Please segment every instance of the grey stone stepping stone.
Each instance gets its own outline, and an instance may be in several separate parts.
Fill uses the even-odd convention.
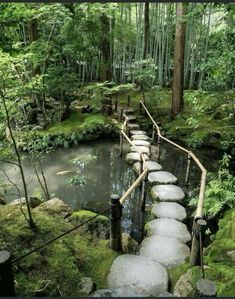
[[[140,130],[130,130],[130,134],[133,135],[143,135],[147,134],[146,131]]]
[[[131,136],[131,140],[143,140],[147,141],[150,140],[150,136],[149,138],[148,136],[144,134],[140,134],[140,136],[138,133],[137,135],[133,135]]]
[[[150,142],[149,142],[145,140],[133,140],[132,143],[137,146],[145,146],[150,147]]]
[[[141,157],[139,153],[133,152],[126,154],[125,159],[128,163],[132,164],[138,161],[141,161]],[[149,160],[149,157],[145,154],[143,154],[143,155],[145,159],[145,160]]]
[[[162,169],[162,166],[161,165],[154,161],[146,161],[146,167],[148,168],[149,172],[153,171],[157,171]],[[140,162],[136,162],[133,166],[133,168],[138,174],[140,170]]]
[[[127,114],[133,114],[135,111],[135,109],[133,108],[124,108],[124,113]]]
[[[135,149],[137,148],[140,152],[142,153],[146,153],[148,156],[150,153],[150,151],[148,147],[144,146],[136,146],[136,148],[135,147],[132,147],[130,148],[131,152],[139,152]]]
[[[158,218],[147,223],[146,226],[147,234],[150,235],[158,235],[177,239],[183,242],[187,242],[191,240],[191,237],[185,224],[173,219],[163,218]]]
[[[136,120],[136,116],[132,115],[128,115],[130,114],[126,115],[125,113],[125,115],[129,122],[130,121]]]
[[[184,199],[185,195],[183,191],[179,186],[172,185],[168,184],[170,185],[161,185],[153,186],[151,189],[151,195],[154,200],[167,201],[181,201]]]
[[[171,202],[160,202],[152,205],[151,212],[153,215],[159,218],[167,218],[183,221],[187,216],[185,208],[181,205],[177,203]]]
[[[165,237],[157,235],[153,235],[155,236],[148,237],[143,240],[141,244],[140,251],[140,256],[145,256],[153,260],[158,262],[167,268],[172,268],[177,266],[183,264],[186,258],[190,255],[190,251],[189,247],[182,242],[178,241],[177,239]]]
[[[156,171],[158,172],[153,172],[149,173],[148,178],[149,183],[152,184],[169,184],[176,183],[177,179],[174,175],[169,172],[163,171]]]
[[[128,128],[132,130],[135,129],[139,129],[140,128],[139,124],[128,123],[127,126]]]
[[[167,270],[161,265],[157,262],[153,261],[146,257],[128,254],[124,254],[117,257],[114,261],[110,269],[107,279],[108,287],[113,288],[123,287],[123,285],[127,285],[135,290],[135,288],[141,287],[143,290],[145,296],[157,296],[163,292],[167,290],[168,284],[168,277]]]

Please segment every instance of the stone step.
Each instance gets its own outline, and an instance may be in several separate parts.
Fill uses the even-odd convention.
[[[131,152],[131,153],[126,154],[125,159],[128,163],[133,164],[138,161],[142,161],[141,160],[140,154],[135,152]],[[149,160],[149,158],[146,154],[142,155],[144,156],[145,160]]]
[[[154,161],[146,161],[146,167],[148,168],[149,172],[153,171],[157,171],[162,169],[162,166],[156,162]],[[136,162],[133,166],[133,168],[138,174],[140,171],[140,162]]]
[[[158,218],[147,223],[145,227],[147,232],[148,236],[154,235],[158,235],[166,237],[178,239],[180,241],[185,243],[191,240],[191,237],[185,224],[173,219],[163,218]]]
[[[140,128],[139,124],[129,123],[128,122],[127,127],[131,130],[136,129],[140,129]]]
[[[190,250],[188,246],[182,242],[174,238],[165,237],[158,235],[153,235],[155,236],[148,237],[143,240],[141,244],[140,251],[140,255],[148,257],[154,261],[158,262],[168,269],[173,268],[180,265],[184,263],[186,258],[190,255]]]
[[[123,112],[125,113],[123,114],[131,114],[135,113],[135,109],[133,108],[124,108]]]
[[[142,140],[149,141],[150,139],[151,138],[144,134],[138,134],[136,135],[132,135],[130,139],[133,140]]]
[[[166,269],[161,264],[143,256],[139,256],[130,254],[124,254],[117,257],[114,261],[110,269],[107,279],[108,287],[113,288],[123,287],[125,285],[135,289],[141,288],[144,292],[144,296],[148,297],[149,296],[156,297],[168,289],[168,274]]]
[[[146,131],[140,130],[130,130],[130,134],[133,135],[146,135],[147,134]]]
[[[136,120],[136,116],[135,116],[131,114],[127,114],[129,115],[124,114],[130,123],[130,121],[132,121]]]
[[[153,185],[160,184],[171,184],[176,183],[177,179],[174,175],[169,172],[163,171],[156,171],[158,172],[153,172],[149,173],[148,178],[149,183]]]
[[[152,197],[154,200],[167,201],[181,201],[184,199],[185,195],[183,191],[179,186],[172,185],[168,184],[170,185],[161,185],[153,186],[151,189],[150,193]]]
[[[150,147],[150,142],[143,140],[133,140],[132,143],[137,146],[145,146]]]
[[[181,205],[177,203],[171,202],[160,202],[152,205],[151,212],[155,217],[162,218],[167,218],[174,219],[180,221],[181,221],[185,220],[187,216],[186,211],[186,209]]]
[[[131,152],[139,152],[135,149],[137,148],[141,153],[146,153],[148,156],[150,153],[150,149],[148,147],[144,146],[137,146],[135,147],[131,146],[130,149]]]

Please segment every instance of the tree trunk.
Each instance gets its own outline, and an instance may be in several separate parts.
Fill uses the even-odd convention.
[[[185,45],[184,47],[185,41],[185,21],[181,18],[185,15],[186,9],[186,4],[184,3],[177,3],[176,6],[176,15],[177,19],[176,24],[175,38],[174,47],[174,71],[173,75],[172,96],[172,118],[173,118],[183,110],[184,103],[183,100],[183,94],[184,72],[184,53]]]
[[[104,13],[100,16],[101,26],[101,54],[102,60],[101,67],[101,71],[100,75],[101,81],[110,81],[112,78],[112,74],[110,46],[110,27],[109,18]]]
[[[144,46],[143,59],[146,59],[149,53],[150,41],[150,32],[149,15],[149,2],[145,2],[144,15]]]

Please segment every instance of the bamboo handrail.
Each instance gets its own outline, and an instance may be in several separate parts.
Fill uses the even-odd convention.
[[[153,124],[157,130],[157,133],[159,137],[177,148],[185,152],[193,159],[196,164],[200,169],[202,173],[201,174],[201,179],[200,186],[199,197],[196,212],[194,219],[196,221],[201,218],[203,218],[203,210],[204,198],[206,183],[207,171],[196,156],[190,151],[172,141],[165,137],[161,135],[160,129],[159,127],[152,117],[145,105],[141,100],[140,103],[143,107],[145,111],[151,120]]]
[[[122,204],[127,198],[131,193],[138,185],[144,178],[147,175],[148,171],[147,167],[146,166],[146,161],[144,157],[144,155],[138,148],[129,138],[126,134],[125,132],[124,132],[128,122],[128,118],[124,115],[125,119],[120,132],[130,144],[132,146],[133,146],[136,151],[140,154],[141,160],[143,163],[143,169],[139,176],[124,194],[120,199],[119,202]]]

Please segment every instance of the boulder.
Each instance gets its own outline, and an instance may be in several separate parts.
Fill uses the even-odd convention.
[[[31,208],[34,208],[40,205],[41,203],[42,205],[42,201],[39,199],[35,197],[30,197],[32,196],[28,197],[29,201],[29,204]],[[24,205],[26,204],[26,200],[25,197],[21,197],[23,198],[16,199],[13,201],[8,204],[10,205]]]
[[[96,290],[96,285],[93,281],[92,278],[88,277],[83,277],[80,282],[79,285],[81,295],[82,293],[84,296],[88,296]]]
[[[155,297],[167,290],[168,284],[168,276],[167,271],[162,265],[147,258],[142,256],[138,256],[129,254],[124,254],[119,256],[114,260],[107,278],[108,286],[110,288],[114,288],[123,287],[125,284],[137,291],[140,285],[143,290],[143,296],[151,296]]]
[[[64,216],[64,214],[71,213],[71,210],[68,205],[58,198],[55,197],[49,200],[44,202],[37,207],[37,209],[44,209],[51,212],[59,213],[61,212]]]
[[[80,231],[91,234],[93,238],[104,239],[109,239],[110,229],[110,221],[108,217],[101,215],[100,215],[95,218],[89,222],[88,222],[79,228]],[[80,211],[73,212],[73,214],[69,217],[69,221],[73,223],[75,225],[80,224],[88,220],[97,215],[96,213],[91,211],[85,210],[78,210]]]
[[[195,295],[195,292],[193,287],[191,283],[191,277],[188,272],[182,275],[181,276],[177,282],[174,288],[174,295],[182,297],[191,297]]]

